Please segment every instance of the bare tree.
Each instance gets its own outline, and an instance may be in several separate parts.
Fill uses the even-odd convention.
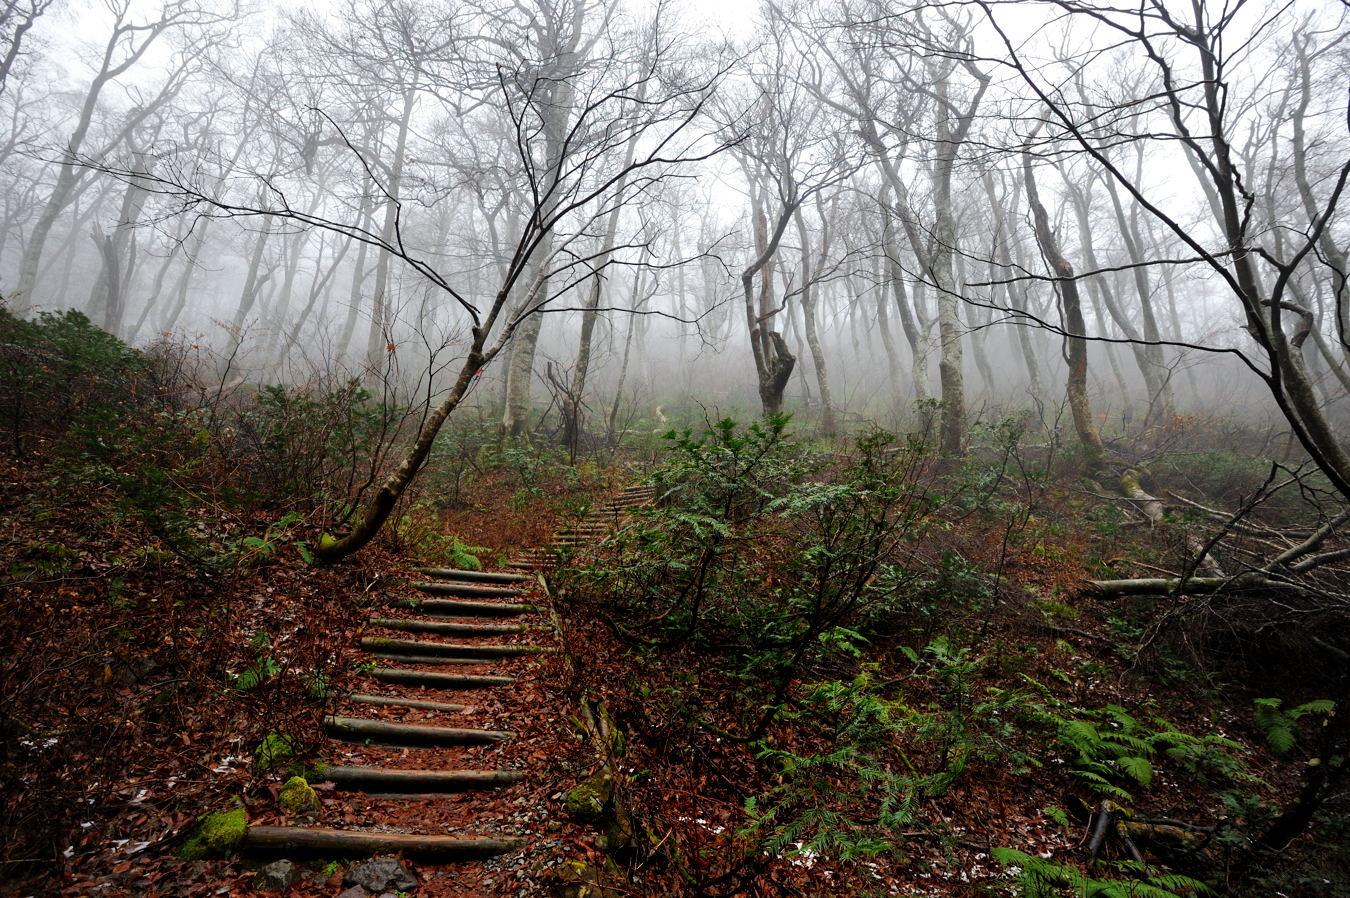
[[[527,208],[502,275],[485,299],[465,291],[460,275],[434,263],[413,241],[402,207],[397,209],[392,242],[364,219],[341,220],[289,203],[288,191],[304,173],[300,166],[288,175],[253,179],[251,190],[237,197],[219,189],[208,189],[214,179],[169,163],[176,157],[167,155],[162,166],[143,171],[122,168],[113,173],[181,206],[181,213],[230,218],[255,218],[289,227],[321,228],[391,254],[410,272],[422,278],[462,315],[466,332],[457,375],[430,408],[405,457],[381,481],[347,534],[323,541],[318,554],[332,561],[357,551],[377,533],[426,460],[441,426],[473,387],[477,375],[502,352],[519,329],[548,309],[551,301],[594,273],[595,254],[578,251],[595,223],[605,220],[612,208],[645,195],[680,165],[705,159],[725,146],[693,128],[723,72],[713,66],[702,76],[669,80],[659,75],[660,67],[592,66],[565,69],[563,79],[577,102],[564,104],[570,112],[553,138],[566,152],[563,164],[533,142],[545,126],[542,117],[554,108],[539,95],[545,75],[524,62],[514,70],[497,68],[495,77],[469,81],[455,102],[493,116],[504,110],[511,124],[512,146],[527,177]],[[347,151],[363,166],[369,166],[361,148],[346,140]],[[641,80],[648,82],[648,103],[632,104]],[[638,150],[630,161],[625,155],[635,133]]]
[[[1086,106],[1065,91],[1063,66],[1044,68],[1031,63],[1003,28],[999,8],[989,3],[979,3],[1002,42],[1003,62],[1046,110],[1052,137],[1084,154],[1191,256],[1185,263],[1203,267],[1221,284],[1242,315],[1245,331],[1257,348],[1255,357],[1245,347],[1217,347],[1235,354],[1264,382],[1299,443],[1342,495],[1350,500],[1350,450],[1326,416],[1301,350],[1311,331],[1311,313],[1294,300],[1293,285],[1318,266],[1343,279],[1335,259],[1317,252],[1336,223],[1350,170],[1346,156],[1325,168],[1320,190],[1299,221],[1266,222],[1259,219],[1260,185],[1252,183],[1257,170],[1242,163],[1247,151],[1236,139],[1239,116],[1257,114],[1263,87],[1241,79],[1254,42],[1272,31],[1285,8],[1244,7],[1242,18],[1197,3],[1176,9],[1160,0],[1130,12],[1064,0],[1054,0],[1068,28],[1080,21],[1115,37],[1142,59],[1150,74],[1137,93],[1117,99],[1113,107]],[[1180,145],[1193,167],[1213,217],[1210,223],[1192,224],[1175,199],[1118,161],[1112,147],[1132,139]],[[1132,125],[1146,113],[1150,127],[1141,137]],[[1103,56],[1091,54],[1072,66],[1086,66]]]
[[[1032,214],[1037,241],[1047,265],[1053,273],[1059,298],[1068,373],[1066,393],[1074,424],[1084,455],[1085,466],[1090,472],[1099,469],[1104,463],[1105,449],[1095,423],[1087,393],[1087,356],[1086,327],[1073,266],[1062,253],[1036,186],[1031,150],[1023,150],[1023,172],[1028,204]]]
[[[60,214],[70,203],[78,182],[88,171],[77,163],[77,157],[102,157],[123,143],[144,120],[176,94],[186,80],[199,47],[188,47],[157,91],[145,99],[101,147],[92,151],[85,146],[104,90],[141,61],[160,38],[171,32],[192,29],[193,38],[203,46],[212,42],[211,28],[234,18],[235,9],[217,11],[200,0],[171,0],[163,5],[155,16],[143,21],[138,19],[131,0],[115,0],[110,5],[114,18],[112,28],[96,62],[95,73],[85,94],[74,128],[65,144],[65,156],[59,164],[55,183],[29,238],[20,267],[17,289],[16,311],[22,315],[30,305],[48,235]]]
[[[55,0],[7,0],[0,12],[0,94],[4,91],[9,80],[24,51],[24,45],[34,25],[52,6]]]

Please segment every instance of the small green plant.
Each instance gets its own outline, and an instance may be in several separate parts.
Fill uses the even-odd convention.
[[[1068,891],[1078,898],[1186,898],[1214,894],[1204,883],[1190,877],[1161,871],[1147,865],[1132,861],[1114,863],[1111,868],[1122,878],[1096,878],[1073,866],[1053,861],[1010,848],[993,848],[991,854],[1019,883],[1022,898],[1060,898]]]
[[[1245,778],[1245,767],[1236,755],[1242,747],[1231,740],[1213,733],[1201,737],[1185,733],[1160,717],[1141,719],[1114,704],[1095,712],[1076,712],[1068,717],[1039,708],[1034,713],[1040,722],[1053,728],[1056,742],[1071,752],[1071,773],[1093,793],[1124,803],[1132,802],[1134,789],[1149,788],[1155,776],[1154,762],[1164,757],[1196,775],[1215,775],[1229,780]]]
[[[256,561],[270,561],[276,558],[282,548],[288,545],[294,546],[298,555],[307,564],[314,563],[314,557],[307,542],[296,538],[288,531],[296,525],[304,522],[304,518],[299,512],[291,511],[269,525],[262,537],[246,536],[234,543],[230,551],[236,557],[236,564],[241,568],[246,568]]]
[[[249,641],[249,648],[255,655],[254,660],[241,671],[231,674],[231,683],[236,689],[245,690],[258,688],[280,672],[283,666],[270,652],[272,645],[272,636],[266,629],[261,629],[252,634]]]
[[[331,695],[332,686],[330,677],[326,672],[316,669],[304,671],[303,678],[309,698],[316,702],[323,702]]]
[[[1276,755],[1287,755],[1295,746],[1298,722],[1303,718],[1312,715],[1328,717],[1336,712],[1336,702],[1329,700],[1315,700],[1287,710],[1281,709],[1282,700],[1274,698],[1255,699],[1254,722],[1261,731],[1269,747]]]
[[[232,685],[237,689],[244,690],[255,689],[275,676],[281,669],[281,664],[275,659],[269,655],[259,657],[245,669],[231,676]]]
[[[267,735],[256,749],[254,753],[256,769],[260,772],[266,772],[277,768],[288,763],[296,756],[297,745],[294,739],[288,735],[273,732]]]
[[[911,709],[880,694],[875,665],[869,665],[853,680],[824,682],[809,686],[796,707],[782,712],[787,718],[807,718],[827,731],[821,751],[808,755],[760,742],[756,747],[759,760],[776,771],[778,784],[769,794],[748,798],[744,808],[750,821],[740,834],[759,838],[765,851],[779,855],[795,845],[795,853],[812,853],[847,859],[874,855],[898,849],[897,831],[913,822],[922,803],[945,788],[940,778],[922,776],[897,745],[897,735],[910,725]],[[827,806],[818,797],[828,791],[838,799]]]

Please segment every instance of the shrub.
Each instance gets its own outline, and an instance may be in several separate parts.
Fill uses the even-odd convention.
[[[0,306],[0,416],[12,451],[19,456],[33,450],[36,439],[61,436],[79,415],[117,414],[142,400],[150,381],[148,364],[142,355],[95,326],[81,312],[41,313],[34,321],[19,319]]]
[[[813,453],[787,435],[788,417],[780,416],[744,427],[727,418],[712,425],[697,437],[690,431],[667,433],[667,463],[652,476],[661,502],[641,512],[635,524],[622,530],[593,563],[562,575],[562,590],[622,610],[623,619],[635,621],[638,635],[670,645],[717,650],[720,669],[745,683],[751,707],[767,709],[751,727],[752,738],[760,734],[786,700],[793,678],[821,664],[847,662],[849,651],[829,634],[848,633],[864,641],[869,635],[857,628],[909,612],[920,580],[908,563],[929,504],[919,484],[921,455],[880,431],[861,437],[851,451],[835,456]]]

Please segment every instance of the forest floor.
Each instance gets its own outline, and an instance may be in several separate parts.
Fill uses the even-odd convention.
[[[905,760],[922,786],[891,824],[887,841],[874,841],[885,789],[850,780],[848,759],[821,763],[809,779],[792,781],[765,761],[767,751],[800,760],[825,757],[840,744],[805,717],[782,714],[758,740],[737,739],[740,687],[699,648],[637,646],[604,608],[578,601],[558,603],[562,654],[492,665],[520,676],[510,698],[474,696],[477,721],[518,731],[493,762],[530,771],[526,786],[451,803],[323,797],[323,824],[458,830],[473,818],[502,821],[533,840],[526,852],[459,867],[407,864],[423,885],[413,894],[474,896],[581,895],[1021,895],[1000,848],[1080,866],[1088,860],[1090,814],[1110,797],[1137,819],[1223,827],[1242,810],[1219,804],[1217,785],[1245,794],[1249,809],[1287,799],[1297,786],[1298,767],[1271,756],[1248,711],[1270,682],[1202,673],[1194,662],[1203,648],[1130,628],[1159,614],[1154,602],[1087,599],[1080,586],[1115,546],[1066,523],[1082,513],[1081,500],[1068,491],[1047,501],[1036,538],[1008,542],[1003,526],[967,519],[947,537],[946,549],[1001,580],[993,602],[967,620],[960,652],[945,658],[877,649],[812,676],[895,685],[892,710],[910,715]],[[352,563],[328,567],[303,564],[297,546],[278,538],[238,550],[247,535],[271,531],[266,514],[213,519],[215,507],[194,510],[213,530],[195,544],[237,549],[210,574],[93,485],[74,490],[39,467],[10,460],[0,468],[0,556],[6,575],[1,669],[6,851],[0,893],[17,895],[224,895],[252,893],[255,863],[229,860],[180,861],[176,854],[199,814],[241,802],[253,822],[282,822],[275,800],[283,778],[256,770],[253,750],[270,732],[293,734],[301,757],[322,755],[321,718],[362,669],[357,644],[372,608],[407,591],[411,557],[398,546],[373,547]],[[441,527],[490,561],[546,542],[566,513],[554,497],[565,491],[573,508],[600,498],[626,474],[580,486],[537,485],[524,492],[508,478],[484,478],[467,500],[441,513]],[[1147,774],[1097,790],[1068,742],[1012,722],[1032,706],[1107,729],[1138,726],[1141,739],[1182,732],[1171,744],[1196,748],[1188,762],[1168,766],[1165,738]],[[607,764],[616,772],[627,837],[621,840],[565,812],[567,792]],[[1339,855],[1321,851],[1317,834],[1296,845],[1306,875],[1277,894],[1335,894]],[[623,735],[610,758],[601,757],[573,725],[582,703],[603,713]],[[289,894],[311,898],[340,894],[346,858],[313,863]],[[1224,870],[1231,846],[1216,838],[1204,848],[1209,870]],[[696,691],[698,715],[678,706]],[[1150,862],[1176,859],[1146,846]],[[437,723],[435,713],[400,717]]]

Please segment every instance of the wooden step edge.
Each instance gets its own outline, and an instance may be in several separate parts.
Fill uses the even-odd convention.
[[[405,707],[424,710],[430,710],[451,713],[461,713],[468,710],[470,706],[399,696],[386,696],[362,693],[352,693],[347,696],[348,700],[356,703],[374,706],[384,706]]]
[[[409,632],[441,633],[469,637],[519,634],[527,629],[524,624],[475,624],[451,622],[440,620],[423,620],[415,619],[374,617],[369,622],[370,626]]]
[[[361,638],[359,645],[363,650],[387,654],[411,653],[440,657],[488,659],[505,658],[548,653],[554,650],[550,647],[535,645],[507,644],[465,644],[445,643],[423,640],[409,640],[368,636]]]
[[[415,568],[416,573],[435,578],[480,583],[496,583],[503,584],[532,582],[532,578],[522,575],[505,572],[472,571],[459,569],[431,567]]]
[[[330,737],[344,741],[359,742],[370,740],[374,742],[413,746],[448,746],[492,744],[510,739],[515,734],[508,732],[466,728],[457,728],[412,724],[402,724],[385,721],[329,715],[324,718],[324,729]]]
[[[441,581],[420,581],[410,584],[413,588],[428,594],[467,598],[495,598],[502,599],[513,598],[524,594],[525,590],[519,588],[483,586],[474,584],[464,584]]]
[[[240,850],[246,854],[315,855],[337,857],[365,857],[377,854],[397,853],[425,860],[446,861],[485,859],[518,849],[526,843],[523,839],[508,837],[468,837],[415,833],[364,832],[315,827],[265,826],[248,826]]]
[[[368,674],[373,678],[385,682],[406,685],[421,685],[435,688],[465,690],[496,687],[513,685],[517,681],[514,677],[490,675],[463,675],[395,668],[376,668]]]
[[[461,657],[411,654],[406,652],[377,650],[373,651],[367,651],[375,660],[411,664],[450,666],[454,665],[465,666],[476,666],[498,659]]]
[[[442,599],[395,598],[390,603],[393,607],[410,609],[428,615],[443,615],[449,617],[507,617],[539,612],[539,606],[528,604],[478,602]]]
[[[521,781],[525,775],[523,771],[503,770],[457,770],[397,769],[342,765],[319,765],[318,774],[319,781],[330,782],[342,790],[394,794],[418,794],[473,791],[501,788]]]

